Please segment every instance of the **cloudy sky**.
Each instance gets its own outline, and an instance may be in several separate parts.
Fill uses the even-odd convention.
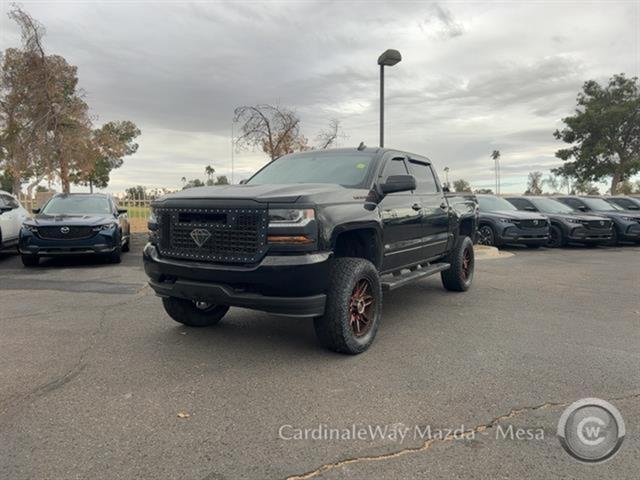
[[[572,113],[577,92],[587,78],[605,82],[614,72],[640,76],[640,1],[509,1],[404,2],[400,1],[174,2],[156,1],[21,1],[24,8],[47,27],[46,48],[78,66],[80,82],[97,123],[120,119],[134,120],[142,130],[139,151],[112,175],[111,191],[119,191],[134,184],[179,188],[181,177],[204,178],[204,167],[211,163],[219,174],[231,175],[231,132],[234,107],[247,104],[274,103],[294,109],[302,120],[303,133],[312,140],[333,117],[341,121],[346,136],[340,146],[367,144],[374,147],[378,140],[378,55],[387,48],[396,48],[404,55],[401,63],[387,71],[386,145],[430,156],[439,171],[448,165],[452,179],[465,178],[477,188],[493,186],[491,151],[498,148],[502,153],[503,191],[523,191],[529,170],[546,170],[560,163],[553,155],[560,145],[551,135],[562,117]],[[249,151],[235,154],[235,182],[264,165],[266,158],[262,153]],[[6,16],[10,3],[1,0],[0,49],[20,45],[16,27]]]

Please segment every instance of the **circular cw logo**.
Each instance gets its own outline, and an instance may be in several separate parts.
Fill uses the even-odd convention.
[[[577,460],[588,463],[596,463],[605,461],[613,457],[618,451],[625,437],[625,425],[619,410],[607,401],[595,398],[587,398],[575,402],[565,409],[559,420],[557,434],[564,449]]]

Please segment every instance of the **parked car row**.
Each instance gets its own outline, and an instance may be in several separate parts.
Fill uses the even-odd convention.
[[[514,196],[476,195],[479,206],[479,223],[477,240],[478,244],[497,246],[512,244],[523,244],[530,248],[546,247],[555,248],[571,244],[594,245],[616,245],[622,242],[640,243],[640,199],[626,196],[605,197],[583,196]]]
[[[114,263],[121,262],[121,253],[129,250],[130,240],[130,227],[127,215],[127,210],[118,208],[112,197],[102,194],[59,194],[54,196],[40,208],[34,209],[32,217],[20,204],[16,198],[6,192],[0,191],[0,247],[5,248],[17,245],[25,266],[36,266],[41,258],[65,255],[99,255]]]

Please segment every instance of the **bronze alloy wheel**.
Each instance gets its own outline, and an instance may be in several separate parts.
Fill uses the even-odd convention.
[[[462,274],[465,280],[469,279],[472,269],[472,256],[471,252],[469,248],[465,248],[463,252],[462,263]]]
[[[353,332],[356,337],[360,337],[366,334],[369,330],[373,322],[371,321],[375,312],[375,297],[371,294],[372,289],[368,279],[361,279],[356,284],[351,295],[349,308],[350,320],[350,325]]]

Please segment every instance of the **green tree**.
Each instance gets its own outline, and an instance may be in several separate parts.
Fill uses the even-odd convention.
[[[543,173],[539,171],[535,171],[528,174],[528,179],[527,190],[523,193],[526,195],[541,195],[543,191],[542,188],[543,177]]]
[[[98,129],[94,130],[83,92],[78,87],[77,68],[58,55],[46,55],[43,40],[45,28],[17,5],[9,13],[9,17],[17,23],[21,31],[22,48],[9,48],[4,52],[0,76],[0,160],[2,168],[10,174],[14,180],[13,191],[18,192],[25,181],[30,182],[28,188],[29,195],[43,178],[59,178],[64,192],[69,192],[71,182],[92,185],[107,186],[109,171],[122,165],[122,157],[135,152],[137,145],[132,141],[140,132],[132,122],[111,122]]]
[[[594,80],[586,81],[577,98],[577,108],[574,115],[563,119],[566,127],[553,133],[556,138],[572,145],[557,151],[556,156],[564,161],[565,165],[553,170],[557,173],[573,176],[580,182],[597,181],[611,177],[611,194],[617,194],[619,182],[627,179],[640,171],[640,83],[637,77],[628,78],[623,74],[617,74],[610,79],[608,85],[602,86]]]
[[[455,192],[471,192],[471,186],[469,182],[463,179],[458,179],[453,182],[453,187]]]
[[[146,194],[146,189],[144,186],[140,185],[135,185],[137,186],[126,188],[125,192],[127,199],[140,199],[145,198]]]
[[[572,193],[579,195],[600,195],[600,191],[599,191],[598,187],[591,182],[587,181],[576,180],[572,187]]]
[[[199,179],[193,179],[191,180],[187,181],[183,188],[183,190],[189,189],[190,188],[201,187],[205,186],[205,182]]]
[[[74,184],[88,185],[92,193],[94,187],[103,189],[108,186],[111,171],[121,167],[124,161],[124,157],[136,153],[138,145],[135,141],[136,137],[140,135],[140,131],[134,123],[129,121],[112,121],[93,131],[86,147],[85,157],[74,165],[76,170],[71,173],[70,178]]]

